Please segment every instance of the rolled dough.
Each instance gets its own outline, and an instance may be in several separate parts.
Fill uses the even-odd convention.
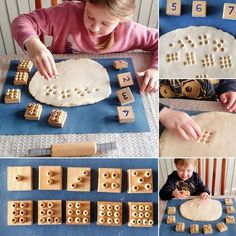
[[[197,141],[191,140],[187,141],[180,137],[175,133],[171,131],[165,129],[162,134],[160,138],[160,156],[163,157],[235,157],[236,155],[235,141],[236,129],[236,115],[234,114],[223,112],[206,112],[191,117],[200,125],[201,129],[207,131],[208,133]]]
[[[90,59],[72,59],[56,63],[56,64],[59,75],[59,77],[55,79],[47,80],[42,77],[37,71],[31,81],[29,85],[29,90],[33,97],[40,102],[55,106],[63,107],[67,107],[91,104],[98,102],[106,98],[111,94],[111,90],[109,77],[107,72],[105,68],[100,64]]]
[[[222,214],[222,207],[220,202],[212,199],[202,200],[198,198],[196,198],[191,200],[187,201],[180,205],[180,212],[183,217],[190,220],[197,221],[213,221],[219,219]]]

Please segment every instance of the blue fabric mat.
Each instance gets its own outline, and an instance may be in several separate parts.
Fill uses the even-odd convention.
[[[113,69],[112,64],[113,61],[119,58],[111,58],[109,59],[96,59],[96,61],[103,65],[107,70],[111,81],[112,93],[108,98],[98,103],[90,105],[67,108],[61,108],[68,112],[67,119],[63,128],[58,128],[51,126],[49,126],[47,121],[51,111],[54,107],[43,104],[43,110],[40,121],[33,121],[25,120],[24,115],[25,109],[28,103],[36,102],[35,100],[30,94],[28,90],[28,86],[13,86],[13,80],[16,72],[16,68],[19,61],[12,61],[8,73],[6,83],[3,90],[3,94],[5,94],[6,89],[20,87],[22,92],[20,104],[4,104],[4,96],[2,96],[0,104],[0,135],[16,135],[28,134],[26,135],[35,134],[33,135],[42,134],[67,134],[72,133],[76,134],[99,133],[113,133],[136,132],[148,132],[150,131],[143,104],[139,91],[138,83],[137,82],[133,65],[131,58],[122,58],[129,63],[129,68],[119,71]],[[135,102],[131,104],[133,108],[135,116],[135,123],[120,124],[117,115],[117,106],[120,106],[115,92],[120,88],[118,82],[116,74],[126,72],[130,71],[135,83],[132,87],[131,85],[131,90],[135,99]],[[30,77],[32,77],[35,72],[35,68],[33,68]]]
[[[103,236],[157,236],[157,181],[158,176],[157,169],[157,159],[151,159],[146,160],[137,159],[133,160],[123,159],[121,160],[113,159],[37,159],[33,160],[27,159],[0,159],[0,202],[1,206],[0,225],[0,236],[46,236],[50,235],[65,236],[90,236],[94,235]],[[37,200],[43,200],[41,199],[76,200],[88,200],[92,202],[91,209],[91,224],[87,226],[73,226],[65,224],[65,211],[63,214],[63,224],[55,226],[51,225],[49,226],[45,225],[41,226],[37,225],[37,221],[36,217],[37,213]],[[7,200],[34,200],[34,224],[31,226],[7,226]],[[122,201],[124,205],[123,225],[119,227],[96,226],[96,201]],[[154,176],[154,194],[127,194],[127,177],[126,170],[131,168],[152,168]],[[138,228],[128,227],[128,209],[127,202],[130,201],[150,201],[154,203],[154,226],[150,228]],[[7,191],[7,166],[25,166],[29,165],[33,167],[34,179],[34,191],[10,192]],[[123,184],[122,193],[117,194],[107,193],[97,193],[97,169],[100,167],[107,167],[122,168],[123,172]],[[38,165],[58,165],[63,166],[63,191],[41,191],[37,190],[38,186]],[[92,181],[91,192],[70,192],[66,191],[66,167],[92,167]],[[64,206],[65,208],[65,202],[63,202]]]
[[[160,36],[170,31],[180,28],[184,28],[190,26],[211,26],[222,30],[236,36],[236,20],[230,20],[222,19],[223,7],[224,3],[236,3],[235,0],[207,0],[207,13],[206,17],[192,17],[192,1],[186,0],[182,0],[181,16],[170,16],[166,15],[166,0],[159,0],[160,12]]]
[[[226,207],[224,203],[224,199],[216,199],[221,202],[222,206],[222,215],[218,220],[204,223],[202,222],[194,222],[190,220],[188,220],[184,218],[180,215],[179,206],[186,200],[172,199],[167,202],[167,207],[174,206],[176,207],[176,222],[178,221],[185,222],[185,232],[181,233],[176,232],[175,229],[175,224],[167,224],[166,221],[167,217],[167,213],[166,209],[165,212],[160,228],[160,236],[173,236],[175,235],[188,236],[190,235],[189,230],[191,224],[195,223],[199,225],[199,229],[202,230],[203,225],[208,223],[212,225],[213,230],[213,234],[210,235],[214,236],[216,235],[227,236],[231,236],[236,235],[236,225],[234,224],[228,224],[228,231],[226,232],[221,233],[217,231],[216,226],[217,223],[223,221],[221,222],[225,222],[226,211]],[[234,200],[234,207],[236,210],[236,205]],[[200,234],[204,234],[200,230]],[[236,214],[233,215],[236,217]]]

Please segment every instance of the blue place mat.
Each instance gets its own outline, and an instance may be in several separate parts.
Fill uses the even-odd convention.
[[[157,204],[157,180],[158,176],[157,169],[157,159],[151,159],[146,160],[138,159],[133,160],[125,159],[120,160],[116,159],[37,159],[33,160],[27,159],[0,159],[0,202],[1,206],[0,223],[0,236],[11,236],[15,235],[20,236],[46,236],[50,235],[65,236],[90,236],[94,235],[103,236],[157,236],[157,211],[158,213]],[[73,200],[88,200],[92,202],[91,209],[91,224],[87,226],[69,225],[65,225],[65,212],[62,213],[63,217],[63,223],[57,226],[53,225],[48,226],[46,225],[41,226],[37,225],[36,217],[37,213],[37,200],[42,200],[44,199]],[[31,226],[7,226],[7,200],[34,200],[34,224]],[[123,225],[119,227],[96,226],[96,201],[122,201],[124,205]],[[126,170],[130,168],[152,168],[154,176],[154,193],[150,194],[127,194],[127,177]],[[128,201],[149,201],[154,203],[154,226],[150,228],[138,228],[128,227],[127,223],[128,221]],[[34,179],[34,190],[32,191],[11,192],[7,191],[7,166],[25,166],[29,165],[33,167]],[[122,193],[117,194],[107,193],[97,193],[97,169],[100,167],[122,168],[123,172],[123,184]],[[38,165],[58,165],[63,166],[63,191],[41,191],[37,190],[38,186]],[[66,167],[92,167],[92,181],[91,192],[70,192],[66,191]],[[65,202],[63,202],[64,206],[65,208]]]
[[[227,236],[231,236],[236,235],[236,225],[234,224],[228,224],[228,231],[222,233],[218,232],[216,228],[216,224],[220,222],[225,222],[226,211],[226,207],[224,203],[224,199],[216,199],[221,202],[222,206],[222,215],[218,220],[209,222],[194,222],[190,220],[188,220],[184,218],[180,215],[179,206],[186,200],[172,199],[167,202],[167,204],[166,208],[171,206],[175,206],[176,208],[176,215],[175,213],[176,218],[176,222],[180,221],[185,223],[185,232],[183,232],[179,233],[175,231],[175,224],[167,224],[166,221],[168,215],[166,209],[165,211],[160,228],[160,236],[171,236],[175,235],[188,236],[190,235],[189,230],[191,224],[195,223],[199,225],[199,229],[202,230],[202,226],[205,224],[209,224],[208,223],[212,225],[213,232],[212,236],[218,235]],[[234,200],[234,207],[236,210],[236,205]],[[200,230],[200,234],[204,234]],[[234,216],[236,217],[235,213]]]
[[[192,17],[192,1],[186,0],[182,0],[181,16],[170,16],[166,15],[166,0],[159,0],[160,12],[160,36],[170,31],[180,28],[184,28],[190,26],[211,26],[222,30],[236,36],[236,20],[230,20],[222,19],[223,7],[224,3],[236,3],[236,0],[207,0],[207,13],[206,17]]]
[[[112,93],[107,99],[95,104],[68,108],[60,108],[68,112],[67,119],[63,128],[59,128],[48,125],[47,121],[51,111],[54,107],[43,104],[43,112],[39,121],[33,121],[25,120],[24,115],[25,110],[28,103],[37,102],[30,94],[28,90],[28,86],[14,86],[13,82],[16,71],[17,65],[20,62],[15,60],[11,62],[7,77],[6,83],[3,89],[3,94],[5,94],[6,89],[19,87],[22,93],[21,98],[21,104],[5,104],[3,95],[0,102],[0,109],[1,113],[0,118],[0,135],[16,135],[28,134],[26,135],[35,134],[33,135],[42,134],[67,134],[72,133],[76,134],[99,133],[113,133],[136,132],[148,132],[150,131],[139,89],[135,74],[135,72],[131,58],[122,58],[129,63],[129,68],[121,70],[121,71],[113,69],[112,62],[119,58],[110,58],[108,59],[96,59],[96,61],[103,65],[107,70],[111,81]],[[116,92],[119,88],[117,77],[116,77],[118,73],[122,73],[125,72],[131,72],[134,81],[134,85],[130,87],[136,102],[131,104],[133,108],[135,116],[135,123],[120,124],[118,120],[117,111],[117,106],[120,105],[117,98]],[[34,67],[29,77],[32,77],[36,70]]]

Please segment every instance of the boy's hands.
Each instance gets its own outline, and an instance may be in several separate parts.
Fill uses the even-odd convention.
[[[166,128],[175,132],[180,136],[186,140],[191,140],[189,139],[197,140],[201,135],[201,130],[197,123],[190,117],[187,113],[173,110],[166,107],[160,111],[160,121]]]
[[[26,50],[27,48],[28,55],[31,60],[36,68],[37,68],[40,74],[46,79],[50,79],[57,75],[58,74],[55,63],[54,59],[51,53],[41,41],[37,38],[32,38],[28,40],[27,40],[25,44]]]
[[[143,92],[153,92],[157,91],[158,87],[158,70],[153,68],[150,68],[145,71],[141,72],[136,72],[139,77],[143,77],[142,85],[141,86],[140,91]]]
[[[236,112],[236,92],[230,91],[232,92],[227,92],[220,95],[220,101],[224,104],[225,104],[226,107],[229,112]]]
[[[206,200],[210,198],[209,194],[206,192],[204,192],[200,194],[200,199],[205,200]]]
[[[175,198],[181,199],[185,199],[188,198],[188,195],[185,195],[181,193],[181,192],[176,189],[172,192],[172,196]]]

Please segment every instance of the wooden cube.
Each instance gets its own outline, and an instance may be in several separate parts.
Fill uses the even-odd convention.
[[[153,174],[152,169],[129,169],[128,171],[127,169],[128,177],[128,193],[152,193],[153,191]]]
[[[236,4],[234,3],[224,3],[223,15],[222,17],[223,19],[236,20]]]
[[[122,202],[108,202],[101,201],[97,202],[97,225],[108,226],[121,226],[122,224]]]
[[[103,192],[120,193],[122,190],[122,169],[118,168],[99,168],[98,171],[98,192]]]
[[[226,209],[226,213],[229,214],[234,214],[235,212],[235,210],[233,206],[227,206]]]
[[[32,225],[33,221],[33,202],[29,200],[21,200],[17,201],[8,201],[8,222],[7,224],[12,226],[13,225],[21,226],[28,225]]]
[[[199,225],[197,224],[191,224],[190,227],[190,233],[193,234],[198,234],[199,232]]]
[[[61,224],[62,222],[62,201],[60,200],[39,200],[38,203],[38,224],[41,225],[50,225]]]
[[[233,199],[229,198],[225,199],[225,205],[228,206],[232,206],[233,204]]]
[[[27,72],[19,71],[18,72],[17,71],[13,82],[15,86],[16,85],[27,85],[28,80],[29,76],[29,74]]]
[[[32,167],[30,166],[16,166],[14,167],[8,167],[7,170],[7,187],[8,191],[28,191],[32,190]]]
[[[235,217],[232,215],[227,215],[225,219],[227,225],[228,224],[235,224]]]
[[[78,191],[89,192],[91,188],[91,168],[85,167],[68,167],[67,170],[67,191]]]
[[[181,14],[181,0],[167,0],[166,7],[166,13],[167,15],[180,16]]]
[[[129,212],[129,217],[128,226],[133,227],[152,227],[154,223],[153,218],[153,203],[151,202],[128,202]]]
[[[203,225],[203,233],[206,234],[212,234],[213,232],[213,230],[211,224],[205,224],[207,225]]]
[[[171,214],[172,215],[176,213],[176,208],[174,207],[168,207],[167,210],[167,214]]]
[[[206,17],[207,7],[207,2],[205,1],[193,1],[192,6],[192,16],[195,17]]]
[[[21,95],[21,90],[19,89],[7,89],[6,92],[4,99],[5,103],[9,103],[7,104],[14,103],[20,103]]]
[[[117,107],[117,108],[119,123],[131,123],[135,121],[135,118],[132,106],[121,106]]]
[[[120,70],[126,68],[128,68],[128,62],[123,60],[115,60],[115,62],[114,60],[112,64],[114,68],[115,69]]]
[[[62,167],[60,166],[39,166],[39,190],[62,190]]]
[[[175,215],[169,215],[168,214],[166,223],[168,224],[172,224],[176,223],[176,219]]]
[[[227,225],[223,222],[219,222],[221,223],[217,223],[216,226],[217,230],[220,232],[226,232],[228,229]]]
[[[90,224],[90,211],[91,213],[90,206],[90,201],[66,201],[66,224],[75,225],[86,225]]]
[[[24,115],[25,119],[30,120],[39,120],[41,116],[42,110],[42,105],[38,103],[29,103],[26,108],[25,113]]]
[[[176,224],[175,231],[180,232],[184,232],[185,228],[185,223],[183,222],[177,222]]]
[[[117,91],[117,93],[118,99],[121,105],[126,105],[131,103],[134,102],[134,98],[132,93],[129,87],[128,87],[121,89]]]
[[[118,81],[121,88],[129,86],[131,86],[135,83],[134,82],[132,78],[132,76],[130,72],[125,72],[127,73],[122,73],[117,75]]]
[[[62,110],[57,109],[53,109],[53,111],[52,111],[48,120],[48,123],[53,126],[55,126],[61,128],[64,126],[65,121],[67,117],[67,112],[66,112]]]
[[[17,67],[17,71],[28,72],[28,74],[31,70],[33,66],[33,64],[30,60],[24,59],[22,60],[20,60],[20,62]]]

